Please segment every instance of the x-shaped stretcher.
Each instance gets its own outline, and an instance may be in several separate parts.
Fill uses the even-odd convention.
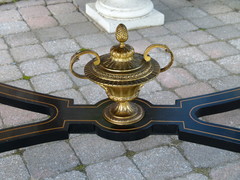
[[[103,109],[112,102],[108,98],[94,105],[77,105],[73,104],[73,100],[39,93],[18,88],[0,83],[0,103],[34,112],[37,112],[49,115],[47,120],[4,129],[0,129],[0,152],[2,152],[18,148],[53,141],[67,139],[70,133],[95,133],[102,137],[113,140],[122,141],[128,141],[140,139],[152,134],[167,134],[178,135],[179,139],[182,140],[224,149],[236,152],[240,152],[240,129],[223,125],[206,122],[199,119],[199,117],[228,111],[240,108],[240,87],[210,94],[183,99],[176,100],[175,105],[153,105],[147,101],[142,99],[137,99],[133,101],[145,109],[145,115],[143,119],[135,124],[122,126],[112,124],[104,119],[102,115]]]

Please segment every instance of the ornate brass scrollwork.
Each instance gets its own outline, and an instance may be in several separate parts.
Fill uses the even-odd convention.
[[[157,48],[161,48],[165,50],[165,52],[169,53],[171,57],[169,58],[171,58],[169,63],[164,67],[160,69],[160,72],[163,72],[169,69],[172,65],[174,61],[174,56],[172,52],[168,47],[168,46],[160,44],[152,44],[154,45],[149,45],[151,46],[147,47],[144,53],[144,59],[148,62],[152,59],[149,55],[149,53],[152,49]]]
[[[71,57],[70,66],[70,70],[74,76],[75,76],[82,79],[88,79],[85,75],[81,75],[77,73],[73,70],[73,67],[74,63],[75,63],[80,60],[80,56],[87,54],[91,54],[95,56],[96,56],[96,60],[94,61],[94,65],[99,65],[100,63],[100,56],[95,51],[89,50],[82,50],[84,51],[80,51],[76,53]]]

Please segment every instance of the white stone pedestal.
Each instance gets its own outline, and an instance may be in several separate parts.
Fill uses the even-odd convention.
[[[92,3],[86,4],[86,11],[87,15],[91,17],[95,21],[109,33],[115,32],[115,30],[118,24],[122,23],[126,25],[128,29],[135,29],[147,27],[160,25],[164,24],[164,15],[153,8],[153,3],[149,0],[97,0],[97,3]]]

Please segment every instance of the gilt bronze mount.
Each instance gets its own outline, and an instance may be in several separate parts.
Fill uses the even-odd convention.
[[[94,51],[86,50],[78,52],[72,56],[70,64],[70,71],[77,77],[90,80],[99,85],[105,90],[109,98],[115,102],[111,104],[104,109],[103,114],[104,118],[110,122],[117,125],[128,125],[133,124],[139,121],[143,118],[145,113],[143,108],[132,101],[137,98],[141,87],[147,82],[153,79],[161,72],[163,72],[170,68],[174,60],[173,54],[169,48],[165,45],[157,44],[151,45],[147,47],[143,55],[135,52],[133,47],[125,43],[128,39],[128,32],[126,27],[122,23],[117,27],[115,35],[119,43],[119,44],[112,47],[109,54],[107,54],[100,56]],[[163,48],[166,52],[170,53],[171,59],[169,63],[165,67],[161,68],[156,60],[152,59],[148,54],[153,48]],[[81,75],[74,71],[73,66],[83,54],[91,54],[97,56],[87,64],[84,69],[85,75]]]
[[[42,143],[59,140],[67,139],[70,133],[94,133],[104,138],[119,141],[129,141],[141,139],[153,134],[167,134],[178,135],[179,139],[182,140],[224,149],[236,152],[240,152],[240,129],[232,127],[202,121],[199,117],[228,111],[240,108],[240,87],[205,95],[177,100],[174,105],[153,105],[145,100],[137,98],[141,87],[160,73],[170,68],[174,61],[173,54],[166,45],[156,44],[147,47],[144,54],[135,53],[133,48],[129,45],[125,44],[128,38],[127,28],[123,25],[119,25],[116,31],[116,38],[120,43],[112,47],[109,54],[99,56],[96,52],[89,50],[80,51],[72,56],[70,64],[70,70],[76,76],[83,79],[89,79],[104,88],[109,98],[97,103],[96,105],[79,105],[73,104],[73,100],[34,92],[0,83],[0,102],[4,104],[34,112],[37,112],[49,115],[47,119],[41,122],[36,122],[4,129],[0,129],[0,152]],[[161,68],[157,62],[149,56],[149,52],[154,48],[161,48],[171,55],[170,61],[165,67]],[[85,75],[81,75],[75,71],[73,66],[83,54],[91,54],[96,57],[87,63],[84,70]]]

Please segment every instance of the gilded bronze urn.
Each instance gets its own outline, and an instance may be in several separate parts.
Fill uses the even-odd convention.
[[[117,125],[127,125],[135,123],[141,120],[144,116],[144,111],[142,107],[131,101],[137,98],[141,87],[147,82],[153,79],[161,72],[163,72],[170,68],[174,60],[173,54],[169,48],[165,45],[157,44],[153,44],[146,48],[144,54],[135,53],[134,48],[125,43],[128,39],[128,31],[124,24],[119,24],[116,30],[115,36],[119,43],[119,44],[112,47],[109,54],[105,54],[100,56],[95,52],[91,50],[84,50],[76,53],[72,56],[70,64],[70,70],[77,78],[88,79],[101,86],[106,92],[109,98],[114,101],[114,102],[105,108],[103,112],[103,117],[110,122]],[[165,67],[161,68],[157,61],[151,58],[148,54],[153,48],[163,48],[166,52],[170,53],[171,58],[169,63]],[[95,56],[95,58],[88,62],[85,67],[84,70],[85,75],[81,75],[74,71],[73,66],[83,54],[91,54]]]

